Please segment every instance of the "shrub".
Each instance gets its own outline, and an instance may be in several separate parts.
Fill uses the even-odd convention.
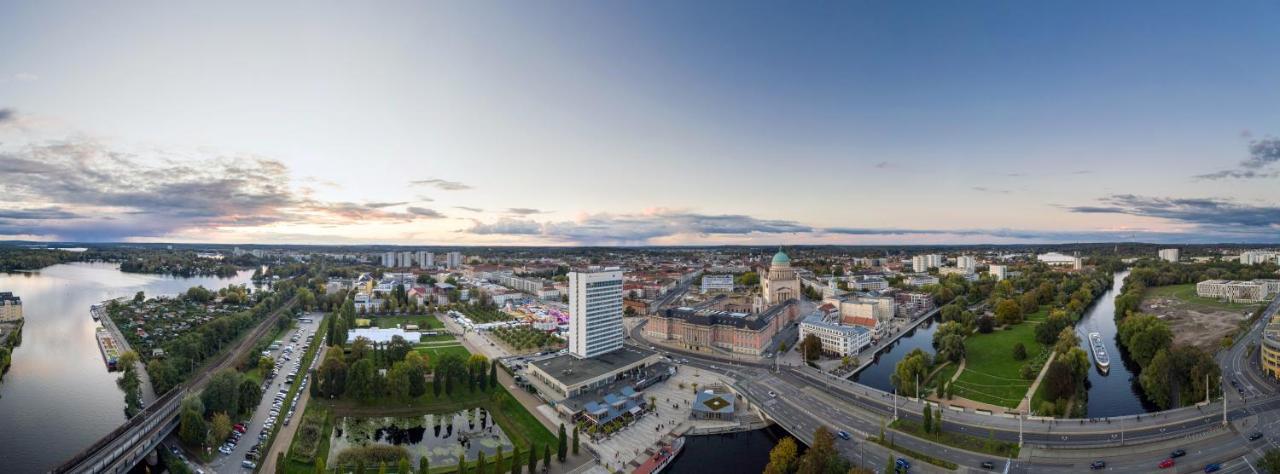
[[[1025,360],[1027,357],[1027,353],[1024,345],[1020,342],[1014,345],[1012,355],[1015,360]]]

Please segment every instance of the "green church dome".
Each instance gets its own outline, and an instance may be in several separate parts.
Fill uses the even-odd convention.
[[[790,258],[780,249],[774,256],[772,260],[772,265],[790,265]]]

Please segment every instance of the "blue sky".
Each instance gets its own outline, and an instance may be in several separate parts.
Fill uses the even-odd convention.
[[[1170,242],[1278,241],[1280,135],[1280,7],[1273,3],[1044,2],[578,2],[326,3],[174,5],[171,1],[105,5],[92,2],[0,3],[0,193],[0,237],[90,240],[454,244],[949,243],[1143,240]]]

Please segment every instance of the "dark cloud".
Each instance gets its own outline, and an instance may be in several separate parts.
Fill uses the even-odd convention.
[[[887,169],[893,167],[893,164],[887,161],[882,161],[875,164],[873,168],[882,169]]]
[[[71,219],[81,217],[76,214],[57,207],[46,207],[44,208],[8,209],[0,209],[0,219],[21,220]]]
[[[485,211],[481,208],[470,207],[464,206],[454,206],[454,208],[468,211],[478,213],[483,212]]]
[[[11,120],[15,117],[15,112],[10,108],[0,108],[0,124],[4,123]]]
[[[436,178],[429,179],[410,181],[411,185],[433,186],[439,189],[449,191],[465,190],[472,189],[472,186],[459,182],[440,179]]]
[[[970,189],[976,191],[989,193],[1008,194],[1011,192],[1009,190],[997,189],[989,188],[981,186],[975,186]]]
[[[756,233],[809,233],[815,231],[812,227],[791,221],[759,219],[743,215],[712,215],[664,210],[640,214],[599,214],[586,216],[574,221],[540,222],[524,219],[503,218],[491,224],[477,222],[463,232],[484,235],[540,235],[553,240],[594,244],[644,244],[654,239],[678,235],[744,235]]]
[[[543,211],[538,209],[528,208],[508,208],[507,213],[520,215],[524,216],[544,213],[548,211]]]
[[[1129,194],[1118,194],[1101,199],[1103,206],[1087,206],[1067,207],[1069,211],[1081,213],[1113,213],[1137,216],[1161,218],[1186,223],[1208,226],[1214,231],[1223,230],[1223,227],[1238,227],[1234,231],[1265,230],[1280,231],[1280,207],[1269,205],[1253,205],[1241,203],[1231,200],[1215,198],[1169,198],[1140,196]]]
[[[409,221],[432,216],[387,210],[408,202],[374,202],[364,203],[320,201],[293,189],[287,167],[278,161],[254,156],[214,156],[183,161],[167,159],[146,159],[135,154],[111,149],[94,140],[74,139],[27,145],[20,148],[0,151],[0,167],[7,179],[0,181],[0,194],[9,202],[27,203],[27,209],[0,214],[0,219],[24,219],[22,232],[0,231],[0,234],[54,235],[69,240],[113,240],[131,237],[156,237],[187,230],[255,226],[286,223],[344,224],[353,221]]]
[[[1270,169],[1272,165],[1280,161],[1280,139],[1273,137],[1267,137],[1263,139],[1251,141],[1249,147],[1249,157],[1239,163],[1238,167],[1195,176],[1196,179],[1213,180],[1229,178],[1240,179],[1272,178],[1280,176],[1280,170]]]
[[[418,207],[407,207],[407,212],[415,216],[434,219],[447,217],[443,214],[433,209]]]

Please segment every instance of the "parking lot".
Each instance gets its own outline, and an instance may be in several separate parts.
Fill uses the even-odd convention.
[[[281,411],[284,406],[294,406],[295,400],[286,402],[286,394],[293,384],[299,384],[299,394],[306,389],[308,371],[300,366],[308,345],[313,342],[318,321],[323,317],[320,313],[303,315],[304,318],[311,318],[312,322],[298,322],[297,328],[286,331],[281,338],[274,342],[266,355],[277,361],[272,373],[265,379],[263,385],[263,396],[250,420],[235,420],[239,425],[235,431],[240,432],[238,441],[220,446],[218,457],[208,465],[217,473],[236,473],[251,472],[261,460],[259,450],[265,450],[265,446],[258,447],[267,438],[275,424],[286,424],[296,420],[299,414]]]

